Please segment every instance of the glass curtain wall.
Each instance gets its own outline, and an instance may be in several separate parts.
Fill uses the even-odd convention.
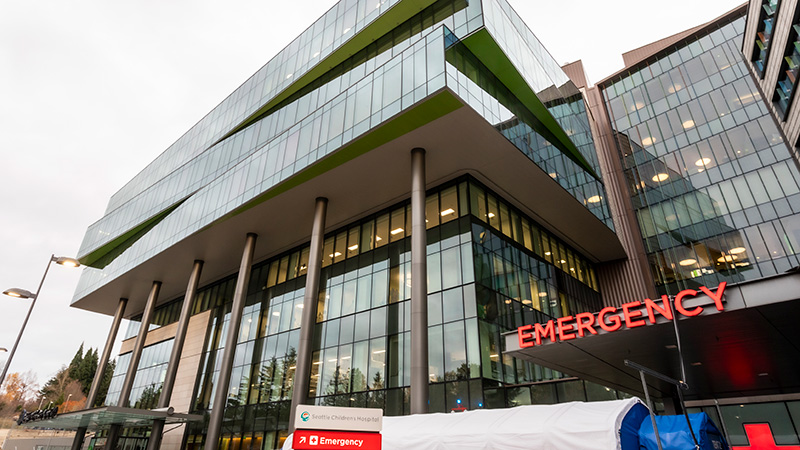
[[[430,383],[431,412],[447,412],[460,405],[471,409],[500,407],[580,397],[597,400],[621,394],[583,382],[557,392],[556,385],[541,386],[542,381],[563,379],[566,375],[503,356],[501,334],[523,324],[601,307],[593,265],[578,253],[472,178],[462,178],[429,192],[426,200],[428,277]],[[309,396],[318,405],[382,407],[388,415],[408,414],[410,338],[410,203],[404,202],[327,235],[323,244],[323,266],[317,306]],[[259,445],[276,449],[286,437],[303,302],[308,247],[304,246],[254,267],[236,351],[223,431],[226,446]],[[213,398],[221,348],[230,315],[230,301],[214,306],[193,411],[206,414]],[[202,446],[203,429],[195,425],[188,430],[189,448]]]
[[[755,279],[781,273],[797,266],[800,247],[800,175],[746,68],[739,51],[745,18],[739,18],[668,50],[655,59],[606,82],[603,92],[616,135],[628,185],[645,243],[651,269],[659,291],[674,294],[680,289]]]

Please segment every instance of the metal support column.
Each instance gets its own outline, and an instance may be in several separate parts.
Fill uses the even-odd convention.
[[[196,295],[204,262],[200,260],[195,260],[188,283],[186,293],[184,297],[177,327],[176,334],[157,407],[160,408],[165,408],[170,406],[171,397],[185,340],[192,308]],[[161,419],[154,421],[148,441],[147,450],[156,450],[160,447],[165,421]]]
[[[130,395],[147,336],[150,324],[154,314],[155,306],[157,302],[161,285],[161,281],[154,281],[143,312],[138,334],[135,340],[128,369],[124,378],[117,406],[122,407],[127,407]],[[115,450],[121,430],[120,425],[112,425],[109,430],[106,447],[105,448],[109,450]]]
[[[101,356],[96,371],[84,408],[89,409],[93,408],[100,385],[102,382],[107,365],[124,313],[128,299],[120,298],[106,342]],[[73,440],[71,450],[80,450],[83,445],[87,427],[79,427]]]
[[[224,411],[227,398],[235,351],[241,323],[250,277],[257,236],[253,233],[248,233],[247,236],[234,293],[230,322],[228,328],[214,397],[206,437],[204,450],[216,450],[219,445]]]
[[[425,217],[426,185],[425,150],[421,148],[414,148],[411,153],[411,169],[412,174],[411,187],[411,284],[411,347],[410,410],[411,414],[423,414],[428,412],[429,369],[428,348],[427,287],[427,259],[426,250],[427,238]]]
[[[118,402],[118,407],[127,407],[130,395],[140,360],[154,312],[161,285],[161,281],[154,281],[146,304],[143,313],[138,334],[135,340],[128,369],[123,382],[120,395]]]
[[[293,380],[293,388],[289,419],[289,434],[295,430],[295,411],[298,405],[306,404],[308,400],[309,381],[312,361],[312,346],[317,298],[319,291],[320,276],[327,206],[327,198],[319,197],[316,201],[311,237],[310,248],[305,290],[296,368]]]

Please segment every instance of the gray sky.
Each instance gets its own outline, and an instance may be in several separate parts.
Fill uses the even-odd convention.
[[[35,291],[50,255],[75,256],[87,227],[102,216],[109,197],[336,2],[332,0],[297,0],[290,2],[243,0],[216,2],[205,0],[136,1],[80,0],[5,0],[0,2],[0,201],[0,289],[15,287]],[[715,18],[741,3],[729,0],[673,0],[666,2],[568,0],[564,1],[509,0],[559,64],[583,59],[591,83],[599,80],[622,68],[622,53]],[[42,384],[71,359],[81,342],[102,349],[111,318],[68,307],[81,271],[53,265],[9,372],[33,370]],[[4,296],[0,298],[0,347],[11,348],[30,302]]]

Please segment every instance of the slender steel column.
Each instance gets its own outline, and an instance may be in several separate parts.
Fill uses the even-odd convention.
[[[125,309],[128,299],[122,297],[119,301],[105,345],[103,352],[98,362],[98,366],[85,404],[85,409],[89,409],[93,408],[100,385],[102,382],[107,365]],[[87,427],[78,427],[70,450],[80,450],[83,445]]]
[[[98,391],[104,377],[104,373],[107,367],[107,364],[111,354],[124,313],[128,299],[126,298],[120,298],[105,345],[103,352],[98,362],[98,366],[86,401],[85,408],[90,409],[94,407]]]
[[[320,276],[327,206],[327,198],[320,197],[316,199],[311,238],[302,317],[296,368],[293,380],[293,390],[290,411],[289,434],[295,430],[295,410],[298,405],[306,404],[308,400],[308,395],[310,372],[312,361],[312,346],[316,307],[319,290]]]
[[[411,349],[410,408],[411,414],[423,414],[428,412],[428,391],[429,377],[427,297],[427,274],[426,235],[425,210],[426,191],[425,149],[416,148],[411,151],[412,162],[411,215],[411,284]]]
[[[124,378],[117,406],[122,407],[128,407],[129,398],[135,378],[136,373],[152,319],[159,294],[161,285],[161,281],[154,281],[142,315],[139,331],[135,341],[128,369]],[[106,450],[115,450],[117,446],[117,442],[121,432],[121,425],[111,425],[107,438]]]
[[[205,443],[204,450],[216,450],[219,446],[224,410],[227,398],[235,351],[241,323],[250,277],[257,235],[248,232],[242,258],[234,294],[230,322],[228,328],[214,398]]]
[[[182,305],[181,311],[177,327],[176,334],[162,389],[158,403],[158,408],[165,408],[170,406],[171,397],[185,340],[192,308],[196,295],[200,277],[204,263],[200,260],[195,260],[193,266]],[[154,420],[147,446],[147,450],[158,450],[160,447],[165,421],[160,419]]]
[[[161,285],[161,281],[154,281],[143,313],[138,334],[135,341],[128,369],[123,382],[120,395],[118,402],[118,407],[127,407],[130,395],[147,336],[150,324],[153,316]]]
[[[195,299],[204,262],[200,260],[195,260],[193,266],[185,294],[179,319],[177,326],[176,334],[162,389],[157,407],[162,408],[170,406],[171,395],[173,390],[179,364],[187,332],[192,307]]]

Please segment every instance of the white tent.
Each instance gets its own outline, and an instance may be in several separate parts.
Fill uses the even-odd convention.
[[[631,426],[637,434],[642,418],[648,413],[638,398],[624,400],[597,402],[577,402],[548,405],[521,406],[507,409],[479,410],[446,414],[441,413],[383,418],[383,450],[441,450],[445,449],[516,450],[574,450],[623,449],[620,434],[626,416],[631,413]],[[282,449],[291,449],[291,435]]]

